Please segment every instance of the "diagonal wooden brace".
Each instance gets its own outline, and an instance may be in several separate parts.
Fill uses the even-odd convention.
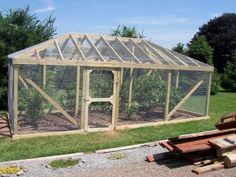
[[[30,79],[26,78],[21,74],[19,74],[21,77],[23,79],[35,89],[50,103],[59,111],[73,124],[77,126],[78,124],[75,119],[68,114],[61,106],[48,95]]]

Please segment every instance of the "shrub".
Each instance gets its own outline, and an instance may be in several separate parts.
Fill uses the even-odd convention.
[[[211,88],[211,95],[214,95],[219,91],[220,87],[220,76],[216,71],[213,75],[212,79]]]
[[[232,62],[228,62],[224,70],[224,74],[222,76],[222,82],[221,84],[223,88],[228,90],[235,91],[236,91],[236,64]]]

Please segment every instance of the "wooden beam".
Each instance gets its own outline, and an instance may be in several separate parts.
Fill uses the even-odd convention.
[[[142,63],[134,54],[133,52],[129,50],[121,40],[117,37],[116,36],[116,41],[121,44],[121,45],[123,48],[124,49],[128,52],[128,54],[132,57],[134,61],[138,63]]]
[[[46,87],[46,79],[47,71],[47,67],[48,66],[44,65],[42,67],[42,89],[44,90]]]
[[[65,116],[72,124],[77,125],[77,123],[74,118],[71,117],[61,106],[48,95],[30,79],[26,78],[22,75],[22,73],[20,74],[23,79],[27,82],[35,89],[50,103]]]
[[[151,60],[155,61],[153,62],[158,64],[161,65],[162,64],[161,61],[159,61],[158,57],[152,52],[151,51],[144,43],[142,43],[144,48],[146,52],[152,56],[153,56],[154,59]]]
[[[176,59],[181,63],[186,66],[188,66],[188,64],[186,63],[178,57],[171,52],[167,49],[164,50]]]
[[[84,68],[83,71],[83,83],[82,88],[83,86],[82,91],[82,100],[81,117],[81,129],[86,130],[84,131],[88,131],[88,105],[87,96],[89,92],[89,73],[87,68]]]
[[[186,100],[187,99],[197,90],[204,81],[202,80],[201,80],[197,82],[191,89],[183,98],[173,109],[168,115],[168,117],[171,117],[182,105]]]
[[[131,68],[130,71],[129,85],[128,96],[128,108],[130,108],[132,103],[132,94],[133,80],[133,68]]]
[[[75,117],[79,116],[78,115],[79,107],[80,98],[79,100],[80,94],[80,66],[77,66],[77,70],[76,85],[76,96],[75,100],[76,98],[75,113]]]
[[[177,71],[176,76],[176,82],[175,87],[178,88],[179,86],[179,71]]]
[[[104,45],[108,45],[107,46],[118,59],[119,60],[122,62],[125,62],[123,60],[111,46],[103,37],[102,35],[101,40],[106,44]]]
[[[15,135],[17,133],[18,125],[18,85],[19,65],[14,65],[13,68],[13,106],[14,120],[13,125],[14,129],[13,131]]]
[[[113,94],[112,99],[113,97],[112,101],[113,105],[112,106],[112,124],[111,128],[113,131],[118,121],[119,109],[119,95],[120,87],[119,89],[120,85],[120,71],[116,70],[113,71],[114,76],[113,83]]]
[[[120,84],[122,87],[123,79],[124,68],[121,68],[120,75]]]
[[[88,42],[91,47],[92,48],[93,48],[102,60],[105,61],[104,57],[103,57],[96,47],[94,45],[87,35],[85,35],[85,38]]]
[[[29,89],[27,84],[21,76],[19,74],[19,80],[23,85],[26,89],[27,91]]]
[[[208,115],[209,107],[210,100],[211,88],[212,77],[212,73],[209,73],[208,83],[208,87],[206,99],[205,116],[206,115]]]
[[[148,54],[149,53],[147,53],[136,43],[131,39],[128,41],[132,41],[130,42],[141,51],[149,60],[152,60],[150,61],[156,63],[155,60],[152,59]]]
[[[164,119],[166,122],[169,118],[168,114],[169,112],[169,106],[170,98],[171,84],[171,71],[169,71],[167,75],[166,90],[165,102],[164,113]]]
[[[106,62],[87,60],[86,62],[84,61],[74,59],[70,60],[60,60],[53,58],[47,58],[47,60],[44,59],[40,60],[33,58],[18,58],[12,60],[13,64],[36,64],[45,65],[43,64],[50,65],[59,65],[74,66],[81,65],[79,66],[98,67],[118,68],[124,67],[125,68],[132,68],[159,69],[176,70],[195,71],[200,71],[213,72],[214,68],[210,66],[203,66],[199,67],[195,66],[173,65],[162,65],[146,63],[137,63],[123,62],[125,63],[119,62],[114,62],[112,61]]]
[[[59,46],[59,45],[56,39],[55,38],[54,43],[59,54],[61,59],[64,60],[64,58]]]
[[[70,37],[72,41],[72,42],[76,48],[79,52],[82,57],[83,60],[86,61],[86,58],[80,48],[80,47],[73,36],[71,34]]]

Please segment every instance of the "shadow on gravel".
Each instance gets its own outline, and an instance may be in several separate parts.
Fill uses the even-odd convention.
[[[161,153],[159,154],[154,154],[153,156],[155,160],[155,162],[159,165],[163,165],[171,169],[176,168],[187,166],[192,164],[184,158],[185,157],[174,155],[175,154],[170,154],[166,155],[166,153]]]

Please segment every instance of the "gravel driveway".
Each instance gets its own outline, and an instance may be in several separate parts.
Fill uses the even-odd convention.
[[[183,161],[178,160],[174,161],[166,162],[161,161],[157,163],[155,162],[149,163],[145,161],[146,154],[153,154],[160,153],[164,152],[163,147],[157,146],[155,147],[144,147],[116,152],[103,154],[98,154],[94,153],[81,155],[76,155],[71,158],[81,158],[85,163],[68,168],[55,170],[54,169],[46,168],[45,166],[48,162],[48,160],[35,160],[22,162],[18,162],[10,163],[10,165],[18,165],[24,167],[29,171],[21,176],[30,177],[52,177],[56,176],[75,177],[96,177],[102,177],[106,176],[117,177],[151,177],[156,176],[160,177],[164,176],[169,177],[198,176],[191,172],[193,166]],[[236,167],[231,169],[226,169],[220,170],[202,175],[201,176],[207,177],[212,176],[216,177],[223,176],[235,177],[236,171]],[[109,159],[113,153],[121,153],[126,155],[126,157],[122,159],[114,160]],[[0,163],[0,166],[5,166],[7,163]]]

